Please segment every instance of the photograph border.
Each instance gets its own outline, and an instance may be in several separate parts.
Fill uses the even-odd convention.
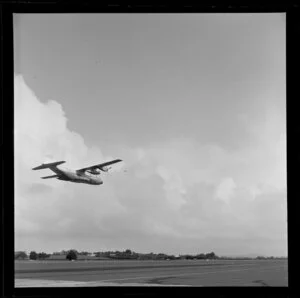
[[[4,296],[27,297],[41,297],[87,296],[98,293],[103,295],[103,289],[111,294],[152,296],[169,294],[188,295],[194,293],[219,296],[268,296],[293,297],[297,292],[297,273],[295,269],[299,263],[297,251],[297,236],[296,231],[298,223],[296,213],[299,209],[300,193],[299,189],[300,149],[299,142],[300,126],[296,116],[299,88],[298,75],[300,63],[300,47],[298,43],[300,32],[299,6],[269,6],[263,5],[259,6],[201,5],[186,5],[182,4],[166,5],[98,4],[91,1],[49,1],[43,4],[39,1],[17,1],[13,4],[1,3],[1,20],[2,24],[1,33],[2,38],[1,43],[2,53],[1,58],[2,66],[1,77],[3,105],[2,130],[2,203],[3,265]],[[14,79],[13,52],[13,13],[174,13],[176,12],[183,13],[256,13],[270,12],[275,13],[281,12],[286,13],[287,53],[287,100],[287,177],[288,197],[287,201],[288,213],[288,287],[257,288],[245,287],[241,288],[229,287],[202,287],[180,288],[133,287],[69,288],[14,288],[14,145],[13,128],[14,98],[13,83]]]

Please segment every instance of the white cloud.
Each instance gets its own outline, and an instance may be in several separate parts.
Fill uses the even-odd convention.
[[[119,157],[123,159],[124,163],[104,177],[104,185],[96,187],[53,180],[43,181],[38,177],[49,174],[41,171],[32,171],[31,168],[46,160],[66,160],[68,165],[75,168],[112,158],[103,154],[99,147],[87,147],[82,136],[68,128],[66,116],[61,105],[55,101],[41,102],[26,84],[21,76],[15,76],[15,210],[16,248],[29,249],[57,250],[71,247],[94,250],[104,248],[137,247],[144,251],[153,250],[149,244],[163,252],[184,253],[186,249],[199,251],[199,243],[212,245],[209,249],[221,253],[234,248],[223,241],[224,237],[253,244],[256,251],[268,250],[269,241],[257,242],[257,239],[270,239],[279,245],[273,250],[285,252],[286,246],[286,225],[285,134],[282,113],[275,108],[268,112],[264,123],[256,127],[246,115],[239,118],[253,143],[235,151],[229,151],[216,144],[200,144],[189,138],[176,138],[153,144],[146,148],[142,147],[134,148],[119,146]],[[246,248],[237,245],[235,253]]]
[[[231,177],[227,177],[229,178],[224,178],[218,186],[216,190],[216,197],[219,198],[227,203],[231,202],[230,201],[230,199],[234,193],[234,191],[236,187],[236,185],[234,181]]]
[[[28,87],[21,76],[15,76],[15,182],[16,194],[15,198],[16,224],[16,236],[32,234],[33,230],[47,232],[56,230],[56,224],[66,226],[69,230],[75,220],[74,229],[78,228],[79,220],[75,219],[78,214],[85,215],[88,223],[90,218],[94,219],[97,215],[93,207],[98,206],[101,201],[98,194],[93,189],[56,180],[42,181],[40,177],[50,174],[50,170],[36,171],[30,170],[35,166],[47,160],[64,160],[72,167],[77,168],[106,159],[99,148],[87,148],[81,135],[69,130],[67,126],[67,119],[60,104],[52,100],[43,104]],[[99,212],[110,213],[118,212],[118,203],[113,200],[108,200]],[[108,197],[112,196],[111,191],[107,188],[100,194]],[[34,185],[39,185],[39,193],[37,187],[33,188]],[[61,233],[61,229],[57,229],[57,234]],[[88,202],[85,197],[89,197]]]

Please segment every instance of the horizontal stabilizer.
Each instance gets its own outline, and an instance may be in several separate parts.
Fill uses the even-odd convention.
[[[40,177],[43,179],[56,178],[60,176],[57,175],[49,175],[51,176]]]
[[[48,168],[55,167],[58,165],[65,163],[65,161],[59,161],[57,162],[47,163],[43,163],[43,164],[32,169],[33,170],[37,170],[44,169]]]

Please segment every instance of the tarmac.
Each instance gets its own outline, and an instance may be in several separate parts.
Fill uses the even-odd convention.
[[[203,286],[259,286],[263,287],[270,286],[288,286],[287,260],[283,260],[265,261],[266,260],[242,261],[211,261],[209,262],[193,260],[189,261],[182,261],[161,261],[149,262],[141,261],[101,262],[97,261],[87,262],[83,261],[71,262],[64,261],[55,263],[48,262],[20,263],[16,262],[15,279],[15,287],[88,287],[111,286]]]
[[[123,285],[130,286],[139,286],[137,287],[144,286],[160,286],[158,287],[165,286],[188,286],[186,285],[172,285],[158,284],[136,283],[128,283],[124,284],[120,283],[104,282],[99,281],[91,282],[69,281],[65,281],[61,280],[57,281],[52,280],[30,279],[16,279],[15,282],[15,287],[19,288],[36,287],[112,287],[125,286]]]

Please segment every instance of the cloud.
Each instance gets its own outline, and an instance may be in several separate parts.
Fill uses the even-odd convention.
[[[111,173],[105,174],[104,185],[97,187],[54,180],[40,180],[40,176],[50,174],[48,170],[32,172],[31,168],[47,160],[66,160],[70,166],[75,168],[114,158],[104,154],[99,147],[87,147],[82,136],[68,128],[68,120],[61,105],[54,100],[40,101],[20,76],[15,76],[15,227],[16,249],[54,251],[73,247],[90,250],[131,248],[143,251],[155,251],[175,253],[214,251],[218,253],[247,253],[286,254],[286,197],[285,124],[281,111],[274,107],[269,110],[263,123],[257,124],[245,115],[237,116],[237,123],[242,126],[251,142],[246,146],[230,151],[225,149],[219,144],[202,144],[191,138],[180,137],[152,143],[149,147],[127,147],[120,144],[118,148],[118,156],[124,160],[123,165],[116,165]],[[248,245],[238,244],[242,242]]]
[[[227,203],[229,203],[229,201],[233,194],[236,187],[236,185],[234,181],[231,177],[227,177],[229,178],[224,178],[218,186],[216,190],[216,196]]]
[[[45,193],[50,192],[52,191],[52,187],[49,186],[41,183],[34,183],[27,189],[28,193],[35,194]]]
[[[99,195],[93,190],[53,179],[54,180],[41,181],[39,177],[50,174],[50,170],[36,171],[30,169],[44,161],[57,160],[65,160],[75,168],[94,163],[106,159],[99,148],[88,148],[79,134],[68,129],[67,120],[61,105],[57,102],[52,100],[42,103],[25,83],[21,75],[15,77],[15,182],[16,194],[15,198],[16,224],[16,235],[27,235],[33,233],[33,225],[36,231],[44,231],[44,233],[62,233],[62,229],[56,228],[62,225],[68,230],[72,228],[76,230],[78,226],[72,226],[72,223],[80,223],[77,219],[86,216],[87,222],[93,212],[93,205],[84,206],[95,202]],[[114,212],[118,209],[114,201],[105,203],[104,212]],[[109,196],[109,189],[104,195]],[[87,203],[86,197],[90,197]]]

